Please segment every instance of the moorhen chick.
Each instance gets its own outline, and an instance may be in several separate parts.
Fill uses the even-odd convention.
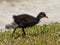
[[[24,28],[29,27],[31,27],[37,24],[38,22],[39,24],[40,19],[44,17],[48,18],[45,13],[46,12],[41,12],[36,16],[38,17],[34,17],[28,14],[22,14],[15,16],[17,15],[13,15],[14,22],[18,25],[14,30],[12,34],[12,38],[13,36],[13,35],[17,28],[22,28],[23,34],[23,35],[27,35],[26,34],[24,30]]]

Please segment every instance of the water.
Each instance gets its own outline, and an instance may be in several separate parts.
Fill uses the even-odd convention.
[[[60,13],[60,0],[0,0],[0,29],[4,29],[6,24],[9,24],[13,22],[12,16],[15,15],[26,13],[32,15],[36,17],[38,14],[38,13],[42,11],[46,13],[46,15],[50,18],[48,19],[45,18],[41,19],[41,20],[39,24],[48,24],[52,22],[60,22],[60,15],[59,17]]]

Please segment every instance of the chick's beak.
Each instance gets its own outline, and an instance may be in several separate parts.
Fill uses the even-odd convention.
[[[45,18],[48,18],[48,16],[45,16]]]

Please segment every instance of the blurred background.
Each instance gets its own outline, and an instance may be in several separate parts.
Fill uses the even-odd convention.
[[[50,18],[46,19],[45,18],[41,19],[41,22],[39,24],[39,25],[48,24],[55,22],[60,22],[60,0],[0,0],[0,29],[4,29],[7,23],[8,24],[9,24],[13,22],[13,18],[12,17],[13,15],[24,14],[24,13],[29,14],[36,17],[39,13],[39,12],[43,12],[42,11],[46,13],[46,15]]]

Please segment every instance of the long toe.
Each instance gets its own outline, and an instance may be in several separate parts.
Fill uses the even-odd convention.
[[[22,34],[22,37],[25,37],[26,35],[27,34]]]
[[[10,38],[13,38],[15,36],[11,35],[10,34]]]

